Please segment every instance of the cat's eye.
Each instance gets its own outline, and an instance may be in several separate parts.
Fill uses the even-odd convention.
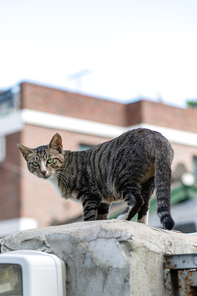
[[[51,158],[47,160],[47,163],[50,164],[52,163],[54,159],[52,158]]]
[[[32,162],[33,166],[38,166],[40,164],[37,162],[33,162],[33,164]]]

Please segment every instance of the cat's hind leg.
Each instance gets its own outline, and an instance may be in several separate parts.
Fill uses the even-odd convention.
[[[107,220],[109,211],[110,204],[106,203],[100,203],[99,208],[98,206],[98,211],[97,220]]]
[[[138,220],[136,220],[140,223],[146,224],[148,225],[149,208],[149,202],[145,202],[144,204],[138,213]]]
[[[155,187],[154,182],[154,177],[151,177],[147,182],[142,185],[142,197],[144,201],[144,203],[139,212],[138,213],[138,222],[141,223],[148,224],[149,207],[149,203]]]
[[[116,218],[119,220],[126,220],[130,221],[135,215],[137,213],[138,213],[141,208],[142,207],[144,202],[143,201],[140,194],[136,191],[134,195],[131,190],[129,190],[125,192],[124,196],[124,200],[128,202],[128,206],[127,207],[123,212],[123,213]]]

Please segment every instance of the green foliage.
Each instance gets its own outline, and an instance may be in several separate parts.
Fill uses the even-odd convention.
[[[197,108],[197,100],[188,100],[187,103],[187,107],[190,108]]]

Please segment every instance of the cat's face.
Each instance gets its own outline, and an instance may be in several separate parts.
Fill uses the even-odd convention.
[[[30,172],[40,178],[47,179],[56,174],[60,171],[64,161],[64,157],[62,154],[62,140],[60,135],[59,134],[55,134],[52,139],[49,145],[44,146],[40,146],[34,149],[18,144],[18,147],[23,156],[27,162],[27,165]]]

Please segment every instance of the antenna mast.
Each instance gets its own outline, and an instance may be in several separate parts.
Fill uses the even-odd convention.
[[[89,74],[92,71],[89,69],[85,69],[80,71],[79,71],[68,76],[67,78],[70,80],[75,80],[75,87],[76,91],[81,91],[82,89],[82,77],[85,75]]]

